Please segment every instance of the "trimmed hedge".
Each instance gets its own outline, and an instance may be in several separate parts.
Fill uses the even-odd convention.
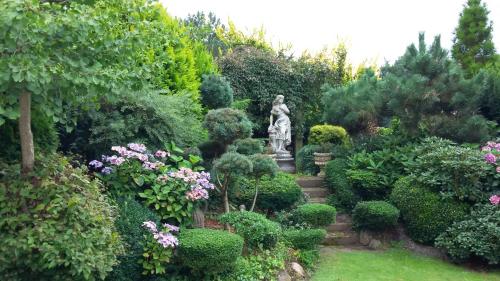
[[[469,205],[449,199],[444,200],[437,194],[420,187],[413,185],[414,181],[409,177],[404,177],[397,181],[390,197],[390,201],[400,210],[401,217],[406,227],[408,234],[413,240],[426,244],[432,244],[435,238],[443,232],[456,221],[460,220],[468,213]]]
[[[106,280],[127,281],[132,281],[141,280],[143,277],[142,273],[143,271],[142,265],[138,262],[142,256],[144,244],[144,235],[149,233],[146,229],[142,227],[142,222],[150,220],[158,223],[160,220],[158,216],[152,211],[140,203],[132,199],[117,199],[119,215],[115,222],[116,227],[118,230],[126,245],[125,253],[119,257],[119,264],[115,266]]]
[[[349,137],[347,131],[343,127],[330,125],[316,125],[310,128],[310,132],[308,140],[309,144],[321,144],[325,143],[340,144],[347,144],[349,141]]]
[[[264,215],[253,212],[245,211],[233,212],[222,215],[219,220],[222,223],[226,223],[234,227],[236,231],[236,233],[244,238],[248,248],[255,249],[261,246],[266,249],[273,248],[276,244],[281,233],[281,228],[278,223],[268,220]]]
[[[352,210],[361,199],[354,191],[351,185],[348,181],[347,176],[345,171],[348,169],[348,160],[339,158],[338,159],[334,159],[328,162],[325,168],[325,179],[327,187],[329,188],[332,194],[328,198],[328,204],[332,205],[338,210],[349,212]]]
[[[178,256],[182,264],[192,270],[195,274],[208,275],[232,270],[237,260],[241,255],[244,243],[243,238],[238,235],[221,230],[201,229],[183,229],[179,236]]]
[[[400,213],[398,209],[391,204],[384,201],[364,201],[357,204],[353,211],[353,225],[354,229],[359,230],[365,230],[382,231],[393,227],[397,225],[398,220]]]
[[[271,177],[268,175],[263,176],[259,182],[259,192],[256,207],[261,210],[278,211],[289,209],[302,198],[302,190],[296,182],[294,177],[284,172],[278,172],[275,177]],[[243,177],[240,177],[235,184],[235,190],[237,189],[233,195],[236,202],[250,206],[252,202],[255,190],[255,180]]]
[[[284,239],[292,245],[296,249],[313,249],[322,242],[326,235],[326,230],[322,229],[292,229],[290,230],[284,230],[283,235]]]
[[[335,222],[336,214],[336,209],[333,207],[325,204],[315,203],[310,203],[298,206],[296,210],[294,210],[294,215],[298,223],[306,223],[312,226],[317,227],[324,227],[330,224]]]

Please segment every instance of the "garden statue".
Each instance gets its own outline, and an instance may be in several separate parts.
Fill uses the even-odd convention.
[[[280,155],[290,155],[286,148],[291,142],[291,123],[288,115],[290,112],[285,103],[283,103],[284,99],[284,95],[278,95],[273,102],[273,106],[271,112],[270,121],[270,125],[268,129],[269,134],[270,138],[270,142],[272,149],[273,153]],[[273,118],[276,114],[276,122],[273,122]]]
[[[269,144],[271,148],[272,158],[276,160],[281,170],[294,173],[295,169],[293,158],[288,150],[286,150],[286,147],[291,144],[291,123],[289,117],[290,111],[284,103],[284,95],[277,95],[273,103],[270,119],[270,124],[268,129],[269,137]],[[274,121],[274,116],[276,116],[276,121]]]

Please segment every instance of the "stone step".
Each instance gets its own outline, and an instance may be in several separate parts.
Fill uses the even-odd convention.
[[[310,198],[309,198],[308,202],[311,203],[324,203],[322,204],[326,203],[326,198],[322,197],[312,197]]]
[[[324,178],[322,177],[309,176],[311,177],[306,177],[298,178],[296,181],[300,186],[304,188],[313,187],[324,187],[325,183],[324,182]]]
[[[326,197],[330,194],[329,193],[328,189],[321,187],[308,187],[306,188],[302,188],[302,190],[303,192],[308,194],[311,197]]]
[[[352,223],[352,219],[350,215],[346,214],[337,214],[336,218],[336,222],[339,223]]]
[[[332,246],[336,245],[337,246],[356,245],[360,245],[359,240],[359,236],[356,232],[348,231],[349,232],[344,232],[328,233],[322,243],[324,245]]]
[[[335,222],[337,223],[331,224],[327,227],[327,231],[330,232],[338,232],[352,230],[352,223],[339,222]]]

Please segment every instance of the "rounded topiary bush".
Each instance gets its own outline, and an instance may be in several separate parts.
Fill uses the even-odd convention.
[[[361,199],[355,192],[352,186],[349,182],[345,171],[348,169],[348,160],[339,158],[340,159],[334,159],[328,162],[325,168],[325,181],[327,186],[332,194],[328,198],[328,204],[332,205],[338,210],[349,212],[352,210]]]
[[[123,243],[114,225],[115,217],[114,208],[100,191],[101,186],[99,182],[88,177],[85,168],[73,167],[67,158],[57,155],[48,155],[36,161],[34,173],[21,178],[19,165],[7,166],[0,164],[0,254],[0,275],[2,280],[85,280],[104,279],[117,262],[117,256],[123,252]]]
[[[296,167],[297,171],[306,174],[315,175],[320,171],[319,167],[314,164],[314,152],[317,152],[319,149],[319,145],[305,145],[297,152],[296,157]]]
[[[309,139],[308,137],[309,144],[321,144],[325,143],[340,144],[347,144],[349,141],[349,137],[347,131],[343,128],[339,126],[328,125],[316,125],[310,128]]]
[[[237,152],[244,155],[250,155],[262,153],[264,148],[263,149],[263,144],[262,140],[250,138],[246,138],[244,139],[239,139],[234,142],[234,146]]]
[[[283,235],[284,239],[288,242],[296,249],[313,249],[322,242],[326,235],[326,230],[322,229],[292,229],[283,231]]]
[[[467,213],[469,209],[468,205],[451,199],[442,199],[438,194],[417,186],[413,186],[414,181],[409,177],[404,177],[397,181],[390,197],[390,201],[400,210],[400,213],[408,234],[414,240],[426,244],[432,244],[435,238],[442,233],[456,221],[461,220]]]
[[[258,199],[256,203],[256,207],[262,210],[276,211],[280,211],[285,209],[289,209],[302,198],[302,191],[300,187],[296,182],[294,177],[284,172],[278,172],[275,177],[273,177],[266,175],[261,178],[259,182],[259,190]],[[233,195],[238,203],[250,206],[252,202],[254,194],[255,180],[247,178],[240,177],[235,185],[239,190]]]
[[[281,233],[281,228],[278,223],[268,220],[264,215],[253,212],[242,211],[240,212],[233,212],[222,215],[219,220],[222,223],[226,223],[235,228],[237,234],[243,237],[248,248],[256,249],[260,246],[266,249],[269,249],[275,246]]]
[[[335,222],[336,214],[336,209],[333,207],[325,204],[315,203],[311,203],[298,206],[296,210],[294,210],[294,215],[298,223],[306,223],[312,226],[317,227],[324,227],[330,224]]]
[[[202,83],[200,88],[201,96],[201,100],[203,105],[210,109],[215,109],[219,108],[230,107],[233,101],[233,91],[231,87],[229,82],[223,76],[215,74],[208,75],[202,75]]]
[[[152,211],[140,203],[132,199],[125,199],[121,198],[117,200],[119,214],[115,222],[115,224],[121,236],[126,244],[125,253],[119,257],[119,264],[115,266],[106,280],[129,281],[141,280],[143,276],[143,267],[138,261],[143,256],[145,242],[144,235],[150,234],[142,225],[143,222],[148,221],[153,221],[157,223],[160,221],[159,217]]]
[[[178,256],[181,263],[192,270],[195,274],[208,275],[213,274],[233,269],[237,259],[241,256],[244,241],[241,236],[226,231],[206,229],[183,229],[179,236]]]
[[[252,133],[252,123],[242,111],[229,108],[221,108],[219,109],[211,110],[206,114],[203,125],[207,129],[210,139],[223,144],[228,145],[237,139],[249,138]]]
[[[396,207],[389,203],[384,201],[365,201],[363,202],[359,202],[353,210],[352,216],[353,222],[353,227],[357,230],[365,230],[382,231],[393,227],[397,225],[398,220],[399,216],[399,211]]]

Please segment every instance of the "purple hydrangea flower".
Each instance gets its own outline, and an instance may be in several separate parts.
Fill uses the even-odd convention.
[[[89,166],[96,168],[101,168],[103,165],[104,164],[100,161],[96,160],[92,160],[91,162],[90,160]]]
[[[165,158],[167,156],[169,156],[169,153],[165,151],[161,150],[157,150],[159,151],[156,151],[155,155],[156,157]]]
[[[154,238],[165,248],[173,248],[178,245],[178,238],[173,235],[170,233],[160,232],[156,234],[154,234]]]
[[[179,227],[169,224],[165,223],[163,226],[169,230],[169,231],[174,232],[179,232]]]
[[[146,151],[147,148],[146,147],[144,144],[132,143],[130,143],[127,145],[129,149],[134,150],[134,151],[142,153]]]
[[[500,196],[496,195],[492,195],[494,196],[491,196],[489,200],[491,204],[496,205],[498,205],[500,202]]]
[[[158,232],[157,229],[156,223],[155,223],[152,221],[146,221],[142,223],[143,227],[147,228],[152,234],[153,232],[153,234]]]
[[[107,175],[109,174],[114,170],[110,167],[104,167],[101,171],[101,173],[105,174]]]
[[[486,153],[484,157],[485,161],[491,164],[497,163],[496,162],[496,157],[495,155],[491,153]]]

